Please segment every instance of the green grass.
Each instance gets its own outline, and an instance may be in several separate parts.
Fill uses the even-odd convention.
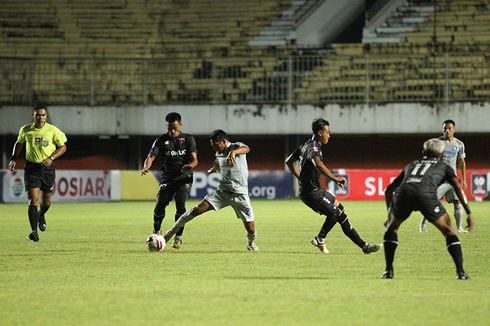
[[[395,261],[395,280],[380,280],[384,266],[383,252],[365,255],[335,226],[328,238],[329,255],[323,255],[308,242],[317,233],[324,219],[311,211],[298,200],[286,201],[254,201],[260,253],[253,254],[246,251],[245,230],[230,208],[204,214],[187,224],[183,247],[178,252],[168,247],[164,252],[151,253],[146,250],[144,240],[151,230],[153,203],[149,202],[54,204],[47,215],[48,230],[40,235],[42,240],[36,244],[28,240],[27,205],[0,204],[0,325],[110,324],[137,325],[141,324],[278,325],[316,324],[347,325],[453,325],[463,323],[470,325],[488,325],[490,318],[490,236],[490,203],[472,203],[477,225],[476,233],[461,235],[466,269],[472,279],[465,282],[456,280],[453,263],[445,247],[444,239],[432,225],[426,235],[418,232],[418,214],[413,214],[399,231],[399,245]],[[382,242],[385,211],[383,202],[344,202],[351,221],[365,241]],[[173,220],[174,206],[172,202],[163,228],[167,229]]]

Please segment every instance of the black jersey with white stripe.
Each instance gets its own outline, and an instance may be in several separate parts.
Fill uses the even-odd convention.
[[[321,149],[321,145],[313,139],[310,139],[296,149],[291,155],[292,158],[299,160],[300,170],[300,175],[299,179],[300,185],[300,193],[308,193],[312,191],[320,188],[320,173],[314,161],[314,157],[318,157],[323,160]]]
[[[163,134],[155,140],[152,147],[148,153],[155,156],[162,155],[163,161],[161,168],[162,174],[162,182],[168,182],[175,181],[175,179],[185,177],[192,177],[192,171],[182,173],[182,167],[191,162],[192,153],[197,152],[195,139],[191,134],[181,133],[178,136],[174,138],[167,134]]]
[[[456,176],[454,170],[447,164],[437,159],[424,157],[424,158],[415,161],[407,165],[400,174],[392,183],[399,185],[398,189],[405,191],[409,194],[414,195],[432,195],[436,196],[438,186],[450,180]]]

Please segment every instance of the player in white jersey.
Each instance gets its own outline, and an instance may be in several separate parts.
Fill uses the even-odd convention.
[[[239,142],[231,143],[228,138],[227,134],[222,130],[219,129],[212,132],[209,137],[211,145],[216,151],[214,164],[212,168],[208,170],[208,174],[219,171],[222,177],[218,189],[207,195],[197,206],[181,215],[181,216],[176,222],[164,235],[165,241],[168,242],[176,232],[188,222],[194,218],[210,210],[218,210],[227,206],[231,206],[235,211],[237,218],[242,220],[247,232],[247,250],[254,252],[259,250],[255,243],[256,233],[254,219],[254,214],[252,209],[248,192],[248,167],[246,158],[246,154],[250,152],[250,148],[246,145]]]
[[[455,137],[454,138],[455,128],[455,122],[452,120],[447,120],[443,122],[443,136],[438,138],[443,141],[445,145],[442,157],[442,161],[451,166],[455,173],[457,172],[457,168],[459,167],[462,176],[461,183],[463,189],[466,189],[466,178],[465,147],[463,142]],[[461,233],[466,232],[462,225],[463,208],[457,196],[454,188],[448,183],[444,183],[438,187],[437,194],[439,201],[444,195],[448,203],[454,203],[454,212],[457,231]],[[426,221],[423,216],[420,222],[420,232],[426,232]]]

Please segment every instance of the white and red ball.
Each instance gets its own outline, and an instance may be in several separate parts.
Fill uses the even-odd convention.
[[[152,234],[147,237],[146,242],[147,247],[149,251],[153,252],[157,251],[161,251],[165,248],[166,244],[165,240],[163,236],[159,234]]]

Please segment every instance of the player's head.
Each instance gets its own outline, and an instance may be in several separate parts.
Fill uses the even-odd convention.
[[[42,126],[47,120],[48,111],[45,105],[41,104],[35,104],[32,109],[34,122],[38,126]]]
[[[424,142],[422,154],[427,157],[434,158],[440,158],[443,152],[445,146],[443,142],[440,140],[436,138],[432,138]]]
[[[175,112],[170,112],[172,113],[167,114],[165,118],[167,125],[168,134],[173,137],[177,137],[180,134],[182,126],[181,120],[181,116],[180,114]]]
[[[330,137],[330,135],[329,122],[326,120],[322,118],[316,118],[318,119],[314,119],[311,126],[314,137],[316,141],[323,145],[327,143]]]
[[[447,120],[445,120],[442,125],[443,127],[443,135],[445,139],[450,139],[454,136],[455,130],[455,123],[453,120],[449,119]]]
[[[209,135],[210,143],[214,150],[218,152],[223,152],[226,148],[228,144],[229,140],[228,136],[225,131],[221,130],[222,129],[219,129],[215,130]]]

